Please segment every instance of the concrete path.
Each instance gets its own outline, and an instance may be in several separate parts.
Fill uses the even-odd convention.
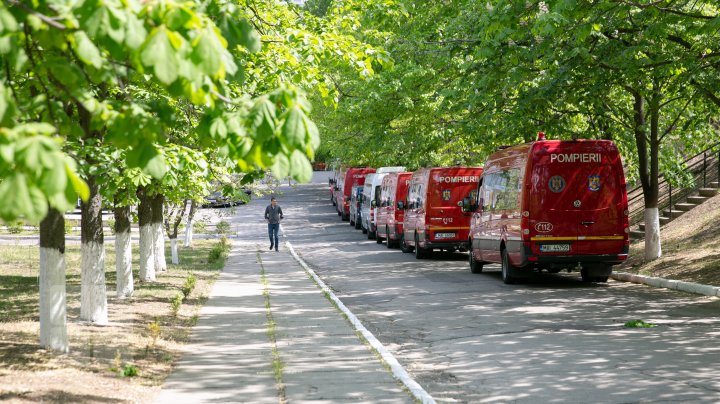
[[[233,250],[225,269],[218,280],[193,332],[192,342],[185,347],[185,353],[157,398],[157,403],[248,402],[256,403],[285,402],[333,402],[404,403],[413,401],[411,397],[382,365],[375,354],[358,337],[348,322],[327,299],[299,265],[282,246],[280,252],[268,251],[266,242],[257,238],[233,241]],[[267,287],[271,317],[275,324],[274,341],[270,338],[266,295],[262,295]],[[281,383],[277,383],[273,363],[281,364]]]

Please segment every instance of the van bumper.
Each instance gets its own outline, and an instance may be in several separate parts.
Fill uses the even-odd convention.
[[[468,251],[468,245],[467,241],[460,241],[438,242],[430,242],[426,241],[424,244],[424,248],[443,249],[454,249],[464,251]]]
[[[532,253],[531,247],[524,245],[522,261],[527,264],[561,264],[584,263],[603,263],[611,265],[616,265],[622,263],[627,259],[629,251],[629,247],[625,246],[622,251],[616,254],[581,255],[560,256],[546,255],[536,255]]]

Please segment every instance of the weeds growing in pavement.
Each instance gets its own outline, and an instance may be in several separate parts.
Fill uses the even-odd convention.
[[[635,319],[637,320],[631,320],[626,322],[624,325],[627,328],[648,328],[657,327],[655,326],[657,325],[646,322],[645,321],[640,319]]]
[[[259,252],[257,252],[256,257],[261,269],[261,283],[263,286],[263,295],[265,299],[266,314],[267,320],[267,334],[271,343],[272,359],[272,365],[278,391],[279,400],[282,403],[286,402],[285,389],[283,381],[283,371],[285,366],[281,359],[277,348],[276,329],[276,325],[272,313],[270,298],[269,286],[262,260]]]

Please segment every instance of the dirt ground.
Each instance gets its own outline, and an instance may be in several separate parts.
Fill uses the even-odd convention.
[[[644,250],[645,244],[642,240],[631,245],[630,259],[624,265],[617,267],[615,271],[621,271],[711,285],[720,287],[720,194],[710,199],[701,205],[686,213],[661,228],[662,250],[662,257],[654,261],[644,262]]]
[[[0,309],[0,401],[14,403],[52,402],[57,403],[118,403],[123,402],[144,403],[152,401],[179,355],[181,344],[187,342],[198,313],[223,263],[209,262],[208,253],[219,242],[208,240],[197,240],[192,248],[181,250],[181,264],[177,266],[169,265],[169,271],[157,275],[157,282],[140,284],[135,273],[135,295],[123,301],[115,298],[113,247],[106,245],[109,325],[97,326],[79,320],[80,306],[80,288],[78,259],[79,247],[69,246],[66,254],[68,263],[67,316],[70,354],[58,354],[38,349],[39,339],[39,325],[37,315],[37,282],[18,283],[13,291],[1,285],[28,277],[28,268],[37,268],[30,252],[22,255],[24,259],[31,256],[31,261],[14,264],[6,258],[16,253],[0,249],[0,297],[6,302]],[[196,287],[180,307],[177,316],[173,315],[170,300],[177,294],[191,272],[197,279]],[[126,377],[121,374],[122,369],[137,368],[138,376]]]

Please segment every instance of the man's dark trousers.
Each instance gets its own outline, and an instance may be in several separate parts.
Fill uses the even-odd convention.
[[[274,246],[277,251],[279,243],[278,238],[278,236],[280,224],[278,223],[268,223],[268,232],[270,240],[271,246],[271,250]]]

